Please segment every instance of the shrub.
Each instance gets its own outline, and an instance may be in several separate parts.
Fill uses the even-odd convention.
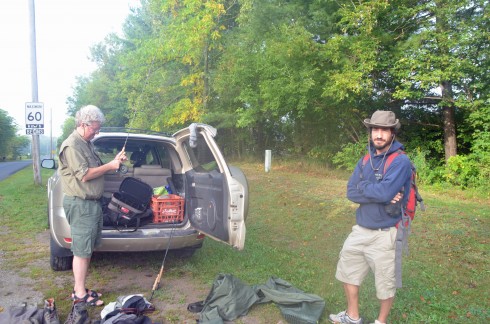
[[[358,143],[349,143],[343,146],[341,150],[334,155],[332,159],[333,164],[338,168],[344,168],[342,169],[352,170],[355,168],[356,164],[359,160],[366,152],[366,143],[356,142]]]
[[[444,167],[437,164],[435,160],[428,159],[427,156],[430,155],[430,151],[426,150],[423,150],[419,147],[414,150],[407,152],[411,160],[414,164],[416,168],[418,177],[417,182],[421,184],[432,184],[430,185],[438,184],[445,181],[444,176]]]
[[[464,155],[457,155],[449,158],[446,165],[445,173],[445,177],[448,183],[463,188],[476,187],[480,187],[488,185],[488,178],[490,174],[490,169],[488,166],[490,159],[488,156],[482,156],[474,154]]]
[[[332,153],[327,148],[319,146],[314,146],[307,154],[308,157],[319,161],[322,162],[328,162],[332,157]]]

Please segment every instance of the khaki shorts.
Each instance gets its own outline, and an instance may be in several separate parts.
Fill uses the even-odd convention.
[[[378,299],[384,300],[395,296],[396,289],[395,270],[395,245],[397,228],[393,227],[383,230],[372,230],[356,225],[352,227],[352,231],[344,243],[337,266],[336,277],[339,281],[350,284],[360,286],[370,269],[373,271],[375,280],[376,294]]]
[[[72,241],[71,250],[76,257],[89,258],[96,247],[100,246],[101,240],[101,233],[103,224],[102,209],[99,201],[93,200],[85,200],[77,197],[65,196],[63,201],[63,205],[68,222],[70,224]]]

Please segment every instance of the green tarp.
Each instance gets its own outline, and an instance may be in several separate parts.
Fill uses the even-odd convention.
[[[272,276],[266,283],[261,285],[249,286],[245,284],[237,278],[230,274],[219,274],[213,283],[212,287],[205,301],[199,319],[199,323],[206,324],[220,324],[224,321],[232,321],[247,314],[248,310],[254,305],[263,303],[274,302],[279,308],[287,323],[303,324],[317,323],[319,320],[325,307],[325,303],[323,299],[316,295],[306,293],[296,288],[286,281]]]

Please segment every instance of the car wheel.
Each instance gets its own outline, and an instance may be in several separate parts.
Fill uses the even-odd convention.
[[[59,247],[51,237],[50,240],[50,265],[53,271],[66,271],[72,269],[72,264],[73,256],[70,250],[65,248]]]

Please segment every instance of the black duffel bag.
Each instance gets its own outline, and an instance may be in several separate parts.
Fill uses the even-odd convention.
[[[117,229],[126,228],[130,228],[134,231],[136,231],[140,223],[140,219],[151,215],[151,210],[149,206],[153,192],[153,189],[149,185],[142,181],[132,177],[127,177],[122,181],[118,192],[113,193],[112,197],[107,207],[108,207],[109,217],[112,223]]]

